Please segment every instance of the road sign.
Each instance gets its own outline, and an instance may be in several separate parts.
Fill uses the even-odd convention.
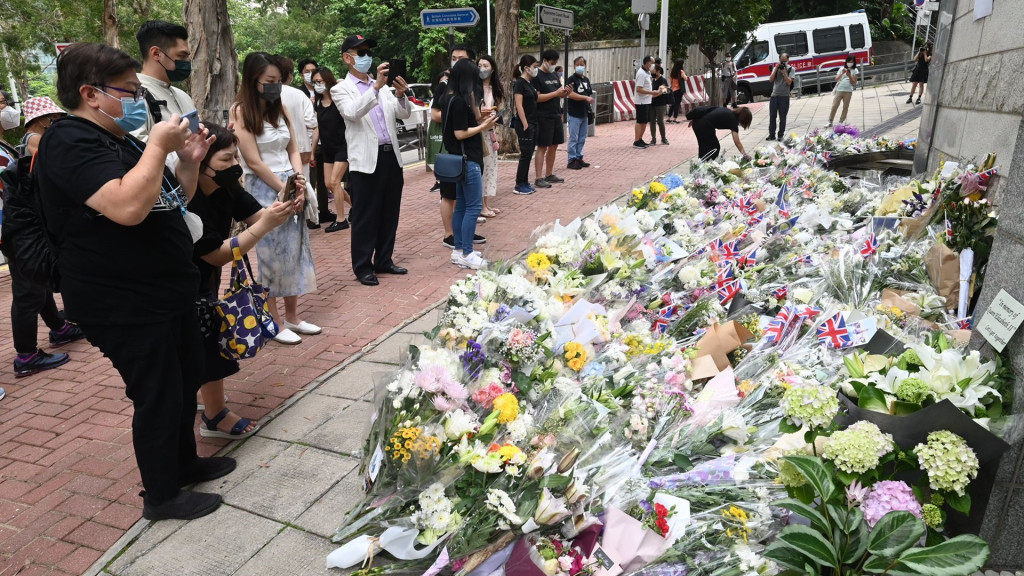
[[[473,7],[465,7],[461,8],[425,9],[420,11],[421,21],[421,25],[426,28],[469,27],[475,26],[479,22],[480,18],[478,13]]]
[[[55,45],[56,51],[58,55],[60,54],[68,47],[73,43],[69,42],[61,42],[59,43],[55,43]]]
[[[636,14],[653,13],[657,12],[658,0],[632,0],[631,7],[631,13]]]
[[[926,1],[923,9],[930,11],[939,11],[939,1]]]
[[[919,9],[923,7],[926,1],[927,0],[914,0],[915,7]]]
[[[538,25],[570,31],[574,28],[574,15],[573,11],[538,4],[536,7],[536,21]]]

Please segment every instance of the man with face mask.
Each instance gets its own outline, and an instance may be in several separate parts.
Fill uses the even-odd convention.
[[[533,186],[540,188],[551,188],[553,183],[561,183],[565,180],[555,175],[553,171],[557,147],[565,142],[561,113],[561,99],[568,96],[570,90],[564,86],[556,71],[559,55],[557,51],[549,49],[544,51],[541,58],[541,67],[530,82],[537,92],[537,125],[535,167],[537,178]]]
[[[183,115],[197,109],[192,98],[184,91],[170,84],[185,81],[191,73],[191,53],[189,48],[187,30],[182,26],[159,20],[154,20],[143,23],[136,35],[143,58],[142,72],[137,75],[149,94],[146,100],[148,116],[145,126],[131,133],[145,142],[153,125],[162,120],[167,120],[174,114]]]
[[[766,140],[771,141],[777,138],[781,140],[785,138],[786,123],[790,104],[790,94],[792,87],[794,75],[794,68],[788,64],[789,58],[788,54],[782,53],[778,64],[774,66],[769,79],[773,86],[770,98],[769,111],[770,115],[769,134]],[[776,122],[778,118],[778,130],[776,130]]]
[[[351,231],[351,254],[353,270],[359,282],[367,286],[379,285],[377,274],[406,274],[408,270],[394,263],[393,254],[400,213],[404,177],[397,133],[396,119],[408,119],[411,115],[411,103],[406,96],[408,85],[403,77],[394,79],[394,94],[385,85],[389,69],[387,62],[377,65],[375,77],[369,74],[373,64],[373,49],[377,44],[375,40],[358,35],[350,35],[342,44],[343,59],[349,70],[345,78],[331,89],[330,94],[346,123],[346,139],[350,167],[350,192],[352,207],[349,216]]]

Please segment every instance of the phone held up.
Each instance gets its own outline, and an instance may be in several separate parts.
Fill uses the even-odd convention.
[[[192,133],[197,133],[199,130],[199,126],[198,111],[194,110],[190,112],[185,114],[180,118],[189,120],[189,128]]]
[[[393,86],[395,78],[401,77],[404,79],[408,76],[407,71],[407,63],[405,59],[398,58],[394,58],[388,61],[389,67],[387,79],[387,86]]]

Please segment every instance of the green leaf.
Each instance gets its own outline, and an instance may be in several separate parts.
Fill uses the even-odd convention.
[[[835,487],[829,473],[819,458],[806,455],[792,455],[783,457],[798,469],[808,480],[813,487],[819,497],[826,502],[832,497],[835,492]]]
[[[879,573],[886,572],[890,574],[893,572],[887,572],[894,563],[892,559],[880,556],[870,556],[863,566],[864,573]]]
[[[971,497],[969,493],[965,493],[962,497],[955,492],[943,493],[946,502],[951,508],[966,515],[970,515],[971,501]]]
[[[847,532],[848,536],[846,541],[842,559],[844,564],[854,564],[858,563],[867,550],[868,532],[867,525],[863,518],[863,513],[859,508],[855,508],[851,513],[847,525]]]
[[[855,353],[843,357],[843,360],[847,371],[852,378],[861,378],[865,376],[864,367],[863,363],[858,355]]]
[[[899,416],[912,414],[920,410],[921,406],[920,404],[896,400],[893,404],[893,414]]]
[[[779,424],[779,429],[781,433],[786,434],[794,433],[799,431],[802,428],[790,422],[789,418],[783,418]]]
[[[848,473],[844,471],[836,469],[836,475],[840,480],[843,484],[849,486],[854,481],[859,479],[860,475],[852,473]]]
[[[822,513],[810,505],[795,499],[784,499],[776,502],[772,505],[786,509],[801,516],[808,519],[815,528],[822,532],[828,532],[828,523]]]
[[[912,548],[904,552],[898,559],[899,564],[895,570],[889,572],[894,576],[900,576],[904,574],[926,574],[930,576],[959,576],[972,573],[982,568],[989,556],[989,546],[984,540],[974,535],[960,535],[934,546],[923,548]],[[904,565],[908,570],[903,570]]]
[[[814,488],[809,484],[801,485],[803,486],[788,489],[791,496],[807,504],[814,502],[816,495]]]
[[[571,481],[571,477],[556,474],[554,475],[545,476],[540,482],[540,486],[543,487],[550,488],[563,491],[567,488]]]
[[[888,513],[880,519],[870,533],[867,545],[868,551],[875,555],[887,557],[894,557],[915,544],[925,533],[926,528],[923,522],[909,512],[903,511],[896,511]]]
[[[771,559],[782,566],[794,570],[800,574],[804,574],[804,566],[808,562],[808,558],[799,549],[781,541],[775,541],[765,549],[763,556]]]
[[[789,525],[776,538],[796,548],[809,559],[820,566],[835,566],[838,562],[838,555],[834,545],[818,532],[809,527],[800,525]]]
[[[681,452],[677,452],[673,457],[673,461],[677,468],[681,471],[687,471],[693,468],[693,463],[685,454]]]
[[[878,412],[889,413],[889,408],[884,395],[882,391],[870,386],[864,386],[859,392],[858,407],[864,409]]]

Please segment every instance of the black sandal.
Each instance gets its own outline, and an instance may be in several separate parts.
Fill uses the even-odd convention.
[[[218,429],[219,423],[230,413],[230,409],[224,408],[217,416],[211,419],[206,417],[204,413],[200,415],[203,423],[199,428],[200,436],[207,438],[219,438],[233,440],[237,440],[247,438],[255,433],[259,429],[258,425],[248,432],[244,431],[252,422],[250,419],[242,418],[233,426],[230,432],[223,432]]]

